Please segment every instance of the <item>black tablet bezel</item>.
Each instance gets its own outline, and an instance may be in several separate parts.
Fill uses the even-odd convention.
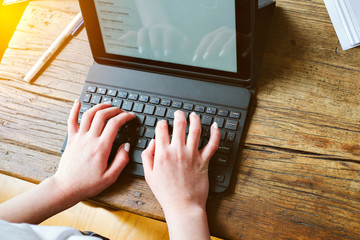
[[[145,59],[111,54],[106,53],[99,24],[94,1],[83,0],[79,0],[81,10],[84,20],[89,41],[92,53],[95,61],[101,64],[123,67],[133,69],[142,70],[178,76],[186,76],[195,78],[201,80],[218,82],[239,85],[246,85],[250,86],[254,75],[254,34],[255,36],[254,21],[255,12],[257,5],[257,0],[249,0],[251,3],[250,25],[252,35],[251,39],[250,48],[251,48],[249,72],[247,75],[240,72],[230,72],[205,68],[191,66]],[[235,0],[236,16],[236,23],[239,23],[240,18],[239,15],[240,1]],[[239,25],[236,24],[237,30],[237,41],[241,41],[238,32]],[[239,59],[240,53],[239,49],[237,49],[237,58]],[[242,64],[239,60],[238,64]]]

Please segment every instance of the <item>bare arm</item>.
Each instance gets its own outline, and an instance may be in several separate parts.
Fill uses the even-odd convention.
[[[76,101],[71,112],[68,122],[68,140],[66,149],[62,157],[57,171],[55,175],[47,179],[31,190],[12,199],[0,205],[0,219],[18,223],[23,222],[35,224],[39,223],[56,214],[74,205],[82,200],[96,195],[112,184],[116,180],[128,161],[128,153],[129,145],[125,144],[121,146],[115,158],[110,166],[108,166],[108,160],[110,153],[112,144],[120,127],[126,122],[134,118],[134,114],[125,113],[119,108],[111,107],[111,104],[101,104],[94,107],[84,113],[80,126],[77,121],[80,107],[80,102]],[[109,120],[107,124],[105,120]]]
[[[198,147],[201,134],[201,127],[200,118],[194,113],[190,114],[190,124],[188,137],[186,140],[186,119],[183,112],[177,111],[175,116],[172,140],[170,144],[167,123],[161,120],[156,127],[156,139],[149,144],[148,148],[144,151],[142,156],[146,180],[163,208],[168,225],[171,239],[210,239],[206,211],[206,203],[209,189],[208,172],[208,165],[211,157],[217,149],[220,139],[220,133],[215,123],[211,128],[211,136],[207,145],[203,150],[198,150]]]

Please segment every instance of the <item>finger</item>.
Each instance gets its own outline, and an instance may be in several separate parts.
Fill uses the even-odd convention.
[[[70,136],[78,132],[79,126],[78,121],[78,117],[81,105],[80,101],[79,101],[76,99],[70,113],[68,120],[68,132],[69,136]]]
[[[211,127],[211,131],[210,138],[208,143],[201,152],[201,158],[207,162],[208,162],[218,148],[220,140],[221,135],[220,134],[217,123],[215,123],[217,122],[213,123]]]
[[[209,45],[206,50],[203,56],[202,56],[204,61],[205,60],[210,57],[213,56],[218,56],[220,53],[222,48],[227,42],[233,33],[233,31],[227,30],[222,30],[224,31],[219,31]]]
[[[123,112],[120,108],[116,107],[112,107],[108,108],[97,111],[95,115],[89,131],[90,132],[95,136],[100,136],[102,133],[105,127],[106,123],[106,121],[118,115]]]
[[[138,48],[138,52],[140,55],[145,54],[149,51],[150,47],[149,40],[148,29],[146,28],[141,28],[138,32],[137,44]]]
[[[109,167],[106,171],[104,175],[105,179],[109,179],[110,184],[111,183],[115,182],[118,177],[129,161],[129,157],[130,145],[129,143],[123,143],[119,148],[116,155],[115,155],[114,159]]]
[[[103,103],[95,106],[85,112],[82,117],[80,125],[80,131],[82,132],[86,132],[89,130],[96,112],[102,109],[103,109],[111,107],[111,103]]]
[[[154,55],[155,59],[158,59],[163,56],[162,53],[163,53],[162,40],[162,35],[161,31],[163,31],[159,28],[151,28],[150,30],[149,28],[149,33],[150,45]]]
[[[155,130],[155,140],[156,144],[160,149],[164,149],[169,143],[170,142],[169,137],[168,125],[166,121],[164,120],[162,120],[158,122],[158,123]]]
[[[123,42],[135,42],[137,37],[137,32],[135,31],[129,31],[126,33],[122,36],[121,36],[119,40]]]
[[[168,28],[163,31],[163,47],[164,51],[163,53],[166,59],[170,54],[170,57],[172,53],[172,49],[177,45],[176,42],[178,39],[175,37],[179,37],[174,34],[177,33],[173,30]]]
[[[155,143],[154,139],[152,139],[149,144],[147,148],[143,151],[141,156],[144,170],[145,176],[145,177],[150,174],[151,171],[152,173],[154,162],[155,147]]]
[[[107,123],[101,135],[101,138],[108,144],[112,144],[114,141],[118,132],[119,128],[125,124],[125,123],[134,119],[135,118],[135,114],[133,113],[127,113],[123,112],[110,119]]]
[[[230,38],[224,45],[220,51],[219,56],[220,57],[225,57],[230,55],[231,54],[235,54],[236,52],[236,48],[235,50],[236,45],[235,40],[236,42],[235,34],[235,32]]]
[[[175,146],[180,146],[185,145],[186,129],[187,122],[186,119],[184,112],[183,112],[179,110],[174,113],[175,119],[174,117],[173,132],[172,140],[171,144]]]
[[[204,36],[200,43],[195,51],[194,56],[192,60],[193,64],[194,63],[201,61],[203,59],[199,56],[203,56],[204,55],[207,48],[212,41],[213,39],[216,35],[219,30],[212,32]]]
[[[186,145],[190,150],[195,151],[193,150],[198,150],[199,146],[199,143],[201,135],[201,124],[200,117],[194,112],[190,114],[189,119],[190,120],[189,133],[187,139]]]

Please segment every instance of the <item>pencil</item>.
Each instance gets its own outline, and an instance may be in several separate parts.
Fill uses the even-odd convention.
[[[57,38],[42,56],[34,65],[26,75],[24,78],[24,80],[30,83],[46,63],[59,48],[66,40],[67,38],[71,36],[74,30],[74,28],[78,27],[82,20],[82,16],[79,12],[76,16],[70,23]]]

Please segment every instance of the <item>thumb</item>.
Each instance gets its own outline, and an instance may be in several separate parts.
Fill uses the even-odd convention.
[[[118,177],[129,161],[129,157],[130,145],[129,143],[123,143],[119,148],[114,159],[111,164],[106,173],[106,177],[113,180],[114,183]]]
[[[142,159],[145,176],[153,170],[154,159],[155,147],[155,143],[154,139],[152,139],[149,144],[147,148],[143,151],[142,155]]]

